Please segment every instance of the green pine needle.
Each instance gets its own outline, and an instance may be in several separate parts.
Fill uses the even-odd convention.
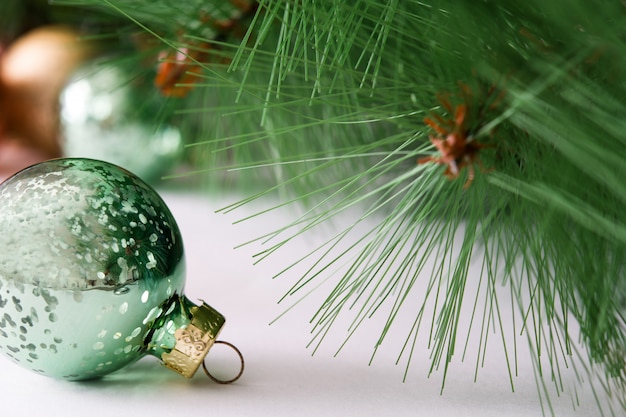
[[[515,384],[522,341],[528,345],[543,412],[552,413],[550,398],[568,390],[576,405],[578,388],[567,385],[567,375],[592,388],[602,414],[616,412],[604,399],[615,398],[617,408],[626,409],[626,278],[623,270],[626,251],[626,159],[625,8],[616,1],[506,1],[260,0],[255,14],[241,20],[242,30],[221,36],[218,29],[202,23],[200,10],[229,18],[236,15],[233,3],[225,0],[180,1],[76,0],[63,4],[101,6],[103,11],[121,16],[159,41],[157,49],[187,51],[188,70],[198,65],[203,72],[186,84],[192,91],[169,116],[187,128],[191,174],[227,172],[243,186],[253,184],[261,189],[221,210],[228,213],[268,196],[279,195],[279,202],[242,221],[257,221],[266,212],[291,205],[304,208],[300,217],[270,233],[241,244],[262,245],[254,262],[271,259],[295,239],[318,232],[331,222],[344,226],[316,248],[276,273],[294,284],[283,300],[296,304],[311,292],[329,289],[311,319],[313,351],[341,326],[348,334],[339,351],[376,315],[385,318],[373,345],[374,355],[407,313],[413,316],[397,361],[405,363],[407,376],[422,341],[431,352],[430,373],[442,374],[442,388],[454,359],[475,359],[475,380],[493,345],[501,344],[512,390]],[[463,133],[468,143],[486,145],[475,151],[475,179],[464,189],[469,173],[463,158],[458,179],[444,177],[446,167],[434,162],[416,163],[421,158],[443,156],[428,138],[447,139],[448,132],[440,135],[423,119],[454,122],[459,104],[468,106]],[[295,265],[308,265],[303,276],[292,277]],[[478,277],[468,273],[475,264],[481,265]],[[203,58],[200,53],[214,52],[213,58]]]

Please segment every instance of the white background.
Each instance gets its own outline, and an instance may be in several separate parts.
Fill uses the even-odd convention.
[[[0,355],[1,414],[5,416],[186,416],[342,416],[495,416],[542,416],[542,411],[530,359],[520,346],[518,356],[518,376],[514,378],[516,392],[512,392],[497,335],[493,337],[484,367],[479,370],[478,379],[474,383],[475,359],[454,358],[447,376],[445,390],[441,393],[442,371],[436,371],[428,378],[429,360],[427,349],[415,351],[407,380],[402,382],[406,362],[395,363],[405,335],[399,332],[383,345],[372,364],[368,365],[374,343],[380,331],[375,322],[364,324],[359,332],[337,356],[332,355],[342,341],[341,333],[330,335],[315,355],[306,346],[311,337],[309,319],[323,300],[323,294],[315,294],[270,326],[269,324],[289,306],[276,303],[284,292],[298,277],[298,268],[275,280],[271,277],[289,263],[314,248],[314,243],[303,239],[292,243],[280,254],[253,266],[252,255],[256,251],[251,247],[235,247],[287,222],[284,213],[267,216],[262,220],[233,225],[234,221],[255,211],[254,203],[228,215],[214,213],[218,209],[235,201],[236,197],[211,199],[190,194],[167,192],[164,196],[179,224],[184,238],[188,268],[186,295],[194,302],[202,299],[226,316],[227,322],[220,338],[236,344],[245,356],[246,368],[243,377],[232,386],[212,383],[200,370],[193,379],[188,380],[159,365],[156,359],[148,357],[101,380],[82,382],[57,381],[25,370]],[[584,388],[578,391],[579,405],[574,409],[571,391],[558,397],[551,388],[551,408],[557,416],[594,416],[599,414],[592,393]],[[236,372],[235,354],[218,345],[209,353],[208,362],[216,374]]]

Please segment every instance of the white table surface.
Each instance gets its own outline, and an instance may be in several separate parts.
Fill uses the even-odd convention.
[[[226,316],[227,322],[220,338],[236,344],[245,356],[246,368],[242,379],[231,385],[217,385],[200,373],[188,380],[159,365],[156,359],[148,357],[101,380],[82,382],[57,381],[25,370],[0,355],[1,415],[6,416],[186,416],[340,416],[484,416],[542,416],[530,359],[521,348],[518,360],[518,375],[514,380],[516,392],[511,392],[508,374],[494,336],[487,361],[474,382],[475,359],[455,358],[448,373],[445,390],[441,393],[441,371],[428,377],[429,358],[427,350],[415,352],[407,381],[403,382],[404,362],[394,365],[404,336],[399,332],[381,348],[371,366],[368,362],[379,330],[375,323],[365,323],[355,338],[334,358],[333,353],[342,341],[341,334],[331,334],[315,355],[306,346],[310,338],[309,318],[321,303],[323,294],[314,294],[295,309],[273,324],[268,324],[283,312],[288,305],[277,304],[285,289],[297,279],[298,268],[276,281],[271,278],[290,258],[296,259],[314,247],[303,239],[294,241],[282,254],[253,266],[252,256],[258,247],[233,248],[287,222],[284,212],[236,225],[231,223],[259,209],[251,205],[230,214],[215,214],[216,210],[236,200],[223,197],[214,199],[192,194],[167,192],[163,195],[179,223],[185,244],[188,269],[186,294],[193,302],[202,299]],[[556,416],[593,416],[598,414],[592,394],[583,388],[578,394],[580,405],[574,410],[570,395],[552,396],[552,406]],[[218,352],[217,346],[209,354],[210,363],[223,366],[222,371],[234,371],[234,354],[225,348]]]

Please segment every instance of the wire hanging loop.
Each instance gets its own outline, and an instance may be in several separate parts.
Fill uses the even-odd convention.
[[[236,376],[228,380],[224,380],[217,378],[211,374],[206,365],[205,361],[202,362],[202,366],[205,373],[210,379],[216,383],[221,384],[229,384],[234,382],[238,380],[242,375],[244,371],[245,366],[245,362],[242,354],[238,348],[232,344],[228,342],[224,341],[218,341],[220,340],[214,342],[214,344],[223,344],[229,347],[235,351],[239,357],[241,365],[239,372]]]

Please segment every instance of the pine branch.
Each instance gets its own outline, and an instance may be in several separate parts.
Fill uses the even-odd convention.
[[[286,198],[247,220],[255,220],[268,211],[290,205],[306,207],[302,217],[248,243],[263,245],[256,262],[274,255],[295,238],[308,235],[351,212],[350,222],[322,245],[277,273],[286,280],[295,264],[306,263],[309,270],[295,281],[286,298],[303,296],[326,282],[331,288],[313,318],[313,346],[317,346],[349,316],[347,341],[374,315],[386,318],[372,349],[379,349],[399,316],[413,310],[415,318],[400,353],[409,367],[420,338],[425,334],[431,354],[431,372],[442,372],[442,389],[453,357],[475,355],[477,374],[491,343],[502,343],[511,386],[516,376],[520,340],[528,343],[544,411],[550,412],[550,396],[566,390],[563,374],[570,373],[593,387],[600,411],[610,413],[601,397],[615,397],[624,409],[626,335],[624,256],[626,252],[625,182],[626,111],[624,5],[613,1],[487,2],[339,0],[309,1],[261,0],[254,14],[247,17],[241,33],[220,33],[215,26],[200,24],[199,10],[231,17],[235,2],[214,0],[187,2],[120,0],[75,0],[73,4],[100,5],[131,20],[161,40],[158,47],[185,52],[182,62],[191,78],[176,85],[191,93],[178,101],[178,116],[194,134],[187,151],[197,159],[197,171],[224,169],[243,178],[262,178],[269,186],[222,211],[228,212],[278,191]],[[479,261],[481,276],[468,276],[469,264]],[[471,317],[468,330],[458,326],[465,313]],[[513,300],[514,312],[503,311],[506,301]],[[578,350],[579,331],[586,351]],[[513,333],[507,332],[507,320],[513,320]]]

